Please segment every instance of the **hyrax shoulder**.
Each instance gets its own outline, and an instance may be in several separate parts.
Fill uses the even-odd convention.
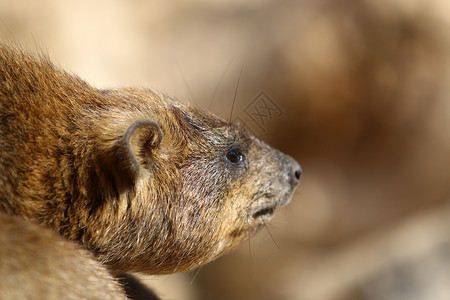
[[[136,89],[98,90],[76,77],[57,69],[46,58],[38,58],[2,45],[0,49],[0,210],[9,215],[16,215],[51,227],[66,239],[75,241],[93,253],[99,261],[115,273],[138,271],[154,274],[167,273],[191,269],[212,260],[221,254],[238,245],[270,219],[275,209],[288,202],[300,177],[301,169],[293,159],[272,148],[236,125],[150,90]]]
[[[0,299],[5,300],[28,299],[45,299],[49,300],[70,299],[125,299],[120,286],[101,264],[92,257],[90,253],[71,242],[67,241],[53,233],[50,229],[23,219],[0,214]]]

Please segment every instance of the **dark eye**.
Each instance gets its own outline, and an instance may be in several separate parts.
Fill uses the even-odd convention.
[[[238,150],[232,150],[227,153],[226,157],[229,162],[236,164],[238,164],[242,162],[244,158],[243,154]]]

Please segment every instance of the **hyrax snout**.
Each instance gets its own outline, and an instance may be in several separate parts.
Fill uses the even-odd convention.
[[[140,89],[97,90],[78,78],[55,68],[47,59],[35,57],[3,45],[0,49],[0,210],[7,214],[19,216],[49,226],[65,238],[76,242],[92,252],[98,260],[116,274],[129,271],[139,271],[155,274],[176,272],[194,268],[207,262],[241,243],[270,219],[276,208],[288,203],[301,174],[300,166],[291,158],[272,148],[237,125],[153,91]]]

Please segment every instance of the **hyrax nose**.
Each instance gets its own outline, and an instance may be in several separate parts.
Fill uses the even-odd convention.
[[[294,159],[290,158],[289,168],[290,176],[290,182],[292,186],[295,186],[299,184],[302,172],[302,169],[300,165]]]

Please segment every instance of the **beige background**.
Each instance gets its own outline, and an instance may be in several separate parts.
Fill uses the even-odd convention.
[[[421,1],[339,0],[295,1],[281,0],[221,1],[217,0],[179,1],[116,1],[0,0],[0,26],[3,40],[13,39],[32,49],[44,49],[57,64],[100,88],[123,86],[147,86],[184,99],[229,118],[238,76],[242,74],[232,119],[241,118],[255,134],[293,156],[302,164],[304,171],[301,185],[288,208],[279,210],[270,226],[238,250],[197,271],[165,277],[142,277],[144,282],[153,286],[163,299],[290,299],[321,300],[450,299],[450,237],[447,233],[450,226],[450,168],[449,5],[443,0]],[[284,112],[270,119],[261,127],[245,111],[261,90]]]

